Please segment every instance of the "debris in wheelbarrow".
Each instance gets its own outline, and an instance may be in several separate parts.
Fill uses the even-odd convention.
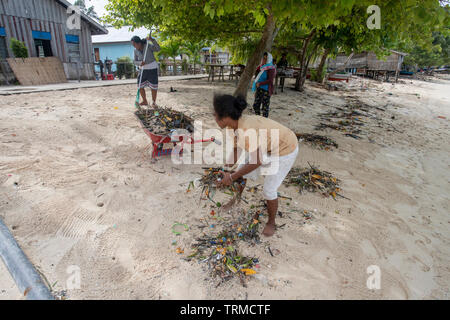
[[[294,185],[299,187],[299,192],[307,191],[312,192],[319,192],[326,197],[330,196],[336,200],[336,196],[349,199],[338,193],[341,191],[339,184],[340,184],[340,180],[334,177],[330,172],[322,171],[315,167],[310,164],[310,168],[303,169],[301,168],[293,168],[289,173],[284,183],[287,185]]]
[[[153,109],[140,109],[135,112],[136,117],[138,118],[145,132],[151,139],[153,148],[152,159],[163,156],[168,156],[172,154],[178,144],[179,146],[178,153],[180,156],[183,152],[183,145],[196,143],[211,142],[221,145],[221,142],[215,139],[214,137],[207,139],[194,140],[192,136],[193,129],[193,119],[179,112],[166,108],[157,107]],[[177,129],[183,129],[187,130],[187,134],[178,131]],[[168,144],[172,145],[173,147],[166,148],[164,147]]]
[[[171,131],[178,129],[185,129],[192,133],[194,129],[193,124],[193,119],[180,112],[172,110],[168,108],[162,107],[156,107],[151,109],[141,109],[135,113],[142,122],[145,128],[146,128],[151,132],[157,135],[165,135],[170,134]]]

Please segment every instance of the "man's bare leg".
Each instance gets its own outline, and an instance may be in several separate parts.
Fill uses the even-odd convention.
[[[158,91],[153,89],[151,90],[152,94],[152,99],[153,103],[152,106],[155,107],[156,105],[157,95]]]
[[[268,221],[263,231],[263,235],[264,235],[268,237],[272,236],[275,232],[275,218],[278,211],[278,198],[274,200],[267,200],[267,206],[268,214],[269,216]]]
[[[140,91],[141,95],[143,99],[143,102],[140,103],[141,106],[148,105],[148,102],[146,97],[146,93],[144,88],[141,88]]]

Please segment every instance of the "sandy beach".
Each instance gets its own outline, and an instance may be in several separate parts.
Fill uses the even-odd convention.
[[[272,97],[270,117],[299,133],[316,133],[333,138],[340,146],[335,150],[318,150],[300,141],[296,167],[307,167],[309,162],[341,179],[342,194],[347,198],[325,198],[317,193],[299,193],[298,188],[282,186],[279,193],[293,200],[281,199],[277,234],[255,246],[242,246],[243,253],[259,258],[258,278],[250,275],[245,289],[236,278],[217,286],[217,281],[211,278],[204,264],[183,259],[190,253],[190,243],[204,231],[198,226],[214,223],[209,203],[199,202],[200,189],[186,194],[188,184],[202,173],[201,165],[174,165],[168,157],[152,163],[149,150],[150,141],[134,116],[135,85],[130,85],[5,96],[0,101],[0,215],[30,260],[45,277],[55,292],[68,291],[64,294],[67,299],[449,299],[450,273],[450,127],[450,79],[434,78],[431,82],[401,79],[397,85],[353,77],[348,84],[338,84],[339,90],[329,91],[309,81],[301,94],[288,88]],[[204,127],[217,128],[211,110],[213,92],[234,92],[234,82],[209,83],[205,80],[161,82],[159,104],[182,112],[204,122]],[[334,130],[315,131],[319,113],[330,111],[350,103],[359,103],[368,108],[373,116],[366,121],[361,139],[354,139]],[[22,299],[24,294],[19,293],[0,261],[0,299]],[[382,274],[379,290],[368,289],[368,266],[377,266]],[[80,289],[67,289],[70,266],[79,266],[81,281]],[[243,196],[250,202],[238,204],[244,208],[263,199],[261,192],[251,193],[247,190]],[[170,230],[175,221],[188,224],[189,230],[176,237]],[[307,221],[302,214],[305,209],[314,213]],[[185,250],[184,254],[176,253],[177,246]],[[253,104],[253,96],[249,91],[248,102]],[[178,91],[170,94],[170,87]]]

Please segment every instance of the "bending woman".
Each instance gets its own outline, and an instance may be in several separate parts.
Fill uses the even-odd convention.
[[[278,211],[278,189],[294,164],[298,153],[298,141],[296,135],[288,128],[270,119],[253,115],[242,115],[243,110],[248,106],[244,99],[228,95],[215,95],[214,100],[215,119],[220,128],[232,128],[236,135],[233,165],[238,161],[239,153],[244,152],[248,155],[248,160],[240,165],[235,173],[225,173],[223,178],[217,185],[222,186],[228,186],[238,179],[244,178],[241,193],[245,187],[246,178],[256,179],[259,175],[265,175],[264,187],[263,192],[267,205],[269,219],[263,231],[264,236],[272,236],[275,231],[275,218]],[[256,139],[250,137],[256,133]]]
[[[138,36],[134,36],[131,41],[135,49],[134,52],[134,63],[140,70],[138,77],[138,85],[143,101],[139,105],[148,105],[145,89],[146,87],[150,88],[152,93],[153,107],[157,106],[156,105],[158,86],[158,64],[155,58],[154,53],[160,51],[160,47],[156,40],[151,35],[146,39],[142,39]],[[147,54],[144,61],[145,48],[147,44],[147,40],[149,40],[153,43],[148,45]],[[143,72],[141,81],[140,73]]]

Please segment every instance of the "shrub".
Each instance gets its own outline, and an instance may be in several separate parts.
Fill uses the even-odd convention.
[[[325,65],[322,70],[322,73],[320,74],[318,74],[318,70],[316,69],[311,69],[311,81],[322,82],[326,74],[327,66]]]
[[[181,67],[182,65],[182,70],[184,74],[187,74],[188,73],[189,65],[188,61],[185,59],[183,59],[182,63]]]
[[[18,58],[28,58],[28,50],[24,43],[16,39],[12,38],[11,39],[11,48],[15,57]]]
[[[133,62],[130,57],[126,56],[117,59],[116,63],[117,67],[117,76],[120,80],[124,75],[126,79],[130,79],[133,76],[134,72],[134,67]]]
[[[161,61],[160,64],[160,71],[161,75],[166,75],[167,68],[167,64],[163,61]]]

